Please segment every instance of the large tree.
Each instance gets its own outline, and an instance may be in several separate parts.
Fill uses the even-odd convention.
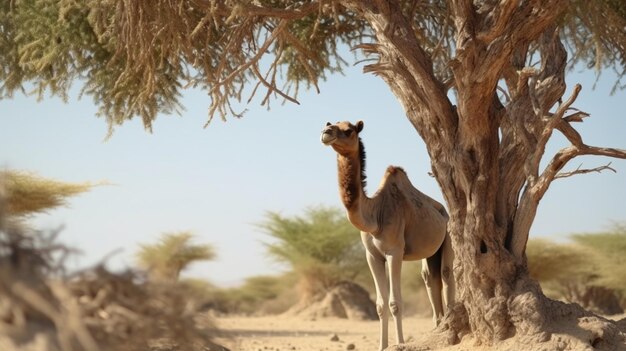
[[[339,54],[344,43],[358,50],[367,58],[364,70],[382,77],[405,109],[406,115],[427,146],[434,174],[442,190],[450,213],[449,228],[456,256],[453,274],[458,287],[457,302],[444,324],[451,342],[470,332],[480,343],[493,343],[514,335],[529,341],[549,340],[555,318],[583,313],[548,300],[528,277],[525,254],[529,232],[541,199],[554,179],[588,170],[561,173],[565,164],[582,154],[626,158],[626,151],[587,145],[572,125],[588,115],[572,107],[582,87],[577,85],[567,90],[564,79],[568,62],[581,62],[600,69],[617,69],[621,78],[626,60],[626,6],[622,0],[450,0],[446,1],[262,0],[143,0],[12,0],[0,4],[0,96],[8,97],[28,82],[40,95],[47,90],[64,97],[71,82],[79,78],[84,84],[83,93],[93,96],[112,127],[138,115],[148,130],[157,113],[175,111],[184,86],[204,87],[211,97],[209,116],[240,115],[232,104],[262,91],[265,105],[274,97],[296,102],[299,87],[317,87],[316,82],[341,68],[345,61]],[[544,155],[547,142],[556,130],[572,143],[553,155]],[[605,323],[597,340],[609,338],[611,325]]]

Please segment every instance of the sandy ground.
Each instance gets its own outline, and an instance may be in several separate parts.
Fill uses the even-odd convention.
[[[349,321],[345,319],[323,319],[308,321],[291,317],[275,316],[273,317],[227,317],[217,318],[215,322],[224,335],[216,341],[234,351],[296,350],[331,351],[348,350],[350,344],[354,345],[354,350],[377,350],[378,344],[379,321]],[[404,320],[405,341],[409,341],[418,333],[431,330],[433,321],[429,318],[409,317]],[[392,325],[390,325],[390,342],[396,340]],[[336,334],[339,341],[332,341],[331,337]]]
[[[214,321],[223,334],[216,341],[234,351],[286,351],[290,350],[321,351],[360,350],[378,350],[379,321],[351,321],[344,319],[334,319],[304,320],[300,318],[277,316],[267,317],[218,317]],[[407,317],[403,323],[404,327],[405,341],[408,342],[433,328],[432,319],[425,317]],[[489,348],[477,347],[467,343],[444,348],[449,351],[483,351]],[[395,336],[390,322],[390,344],[395,342]],[[625,314],[620,316],[614,316],[608,317],[615,320],[626,318]],[[331,340],[334,334],[338,336],[338,341]],[[520,349],[517,345],[514,349]]]

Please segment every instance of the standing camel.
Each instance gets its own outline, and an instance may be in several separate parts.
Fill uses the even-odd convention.
[[[397,343],[403,343],[402,318],[402,302],[400,284],[402,261],[418,260],[422,258],[422,275],[433,310],[433,319],[436,325],[444,314],[444,308],[454,301],[454,289],[452,273],[453,254],[446,228],[448,216],[443,205],[413,187],[406,174],[402,168],[392,166],[388,168],[376,193],[370,199],[365,193],[365,151],[359,135],[363,128],[363,122],[359,121],[354,125],[348,122],[328,123],[321,133],[321,143],[331,146],[337,153],[338,172],[340,197],[346,209],[348,219],[361,233],[362,242],[366,250],[366,258],[374,280],[377,295],[376,306],[380,321],[380,350],[386,349],[388,342],[388,310],[394,318]]]

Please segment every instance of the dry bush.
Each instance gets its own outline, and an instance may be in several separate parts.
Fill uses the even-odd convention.
[[[50,278],[37,273],[33,266],[15,265],[11,258],[16,256],[14,251],[11,256],[3,256],[0,271],[0,329],[3,335],[0,339],[0,350],[61,350],[65,351],[80,350],[165,350],[220,350],[210,340],[210,333],[215,331],[207,319],[197,317],[196,310],[182,289],[175,288],[173,284],[153,284],[144,282],[132,272],[114,274],[101,267],[81,273],[70,279]],[[37,248],[29,248],[32,254],[37,255]],[[25,259],[20,262],[33,262]]]
[[[65,274],[63,260],[71,250],[56,241],[56,233],[48,234],[32,230],[5,214],[6,198],[0,188],[0,351],[25,350],[44,351],[167,350],[220,350],[224,349],[210,341],[210,334],[216,331],[207,320],[199,317],[183,290],[167,284],[150,284],[134,273],[115,274],[108,271],[102,266],[69,276]]]

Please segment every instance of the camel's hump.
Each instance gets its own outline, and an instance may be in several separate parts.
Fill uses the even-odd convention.
[[[389,166],[386,171],[386,173],[388,176],[393,175],[397,173],[400,173],[406,176],[407,174],[405,170],[403,168],[395,166]]]

